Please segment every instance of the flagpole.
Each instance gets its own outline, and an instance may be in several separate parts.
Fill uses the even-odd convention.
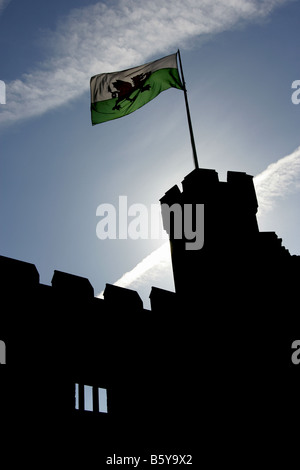
[[[195,167],[197,170],[199,167],[196,149],[191,119],[188,101],[187,94],[186,86],[184,77],[182,65],[180,52],[178,48],[178,53],[180,68],[183,85],[183,89],[184,93],[186,108],[188,122],[190,134],[191,143],[193,152],[193,155]]]

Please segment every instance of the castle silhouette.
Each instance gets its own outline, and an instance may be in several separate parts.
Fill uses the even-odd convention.
[[[147,467],[150,453],[192,455],[194,464],[206,456],[210,463],[204,468],[214,468],[214,464],[230,463],[233,468],[241,468],[250,463],[268,468],[273,463],[293,458],[297,450],[297,425],[299,421],[299,369],[291,361],[291,344],[299,335],[299,256],[292,256],[274,232],[260,232],[256,218],[258,205],[252,176],[239,172],[228,172],[227,182],[220,182],[216,170],[196,169],[184,178],[181,190],[175,185],[161,199],[161,204],[204,204],[204,247],[197,251],[185,250],[185,239],[175,239],[172,227],[168,225],[175,287],[175,293],[153,286],[150,294],[151,310],[145,309],[137,292],[107,284],[103,299],[95,298],[93,288],[88,279],[55,270],[51,286],[40,284],[38,271],[33,264],[0,256],[2,299],[0,339],[6,343],[7,366],[1,368],[1,416],[5,417],[5,442],[13,442],[21,456],[30,454],[29,462],[40,452],[45,462],[60,463],[79,462],[104,464],[108,455],[143,455]]]

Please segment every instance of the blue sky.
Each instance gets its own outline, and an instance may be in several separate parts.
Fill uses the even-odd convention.
[[[127,196],[129,204],[140,203],[150,208],[174,184],[180,185],[185,175],[194,169],[182,91],[171,89],[128,117],[91,127],[89,80],[92,75],[133,67],[181,50],[200,167],[217,169],[221,180],[225,180],[227,171],[244,171],[254,176],[260,205],[259,220],[260,230],[275,230],[292,254],[300,254],[299,219],[300,185],[300,106],[292,103],[292,82],[300,79],[300,2],[275,0],[171,0],[115,0],[107,1],[73,0],[48,1],[34,0],[0,0],[0,79],[6,83],[6,104],[0,104],[0,254],[36,264],[42,283],[50,284],[54,268],[89,278],[97,294],[108,284],[120,280],[119,284],[138,290],[147,308],[151,286],[173,289],[169,253],[164,240],[101,240],[96,236],[97,207],[105,202],[118,207],[119,195]]]

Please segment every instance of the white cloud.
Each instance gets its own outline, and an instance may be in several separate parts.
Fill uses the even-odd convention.
[[[170,275],[171,271],[171,259],[169,242],[166,242],[147,256],[130,271],[125,273],[121,278],[113,284],[117,286],[133,289],[137,289],[145,284],[149,285],[159,279],[162,274]],[[103,298],[103,290],[97,297]]]
[[[10,2],[12,0],[0,0],[0,15],[7,6]]]
[[[288,155],[271,164],[262,172],[254,178],[254,182],[258,198],[260,215],[266,211],[271,210],[276,203],[276,198],[282,198],[300,189],[300,145],[295,151]],[[171,259],[169,243],[167,242],[160,247],[145,258],[134,268],[130,271],[124,274],[115,284],[116,285],[133,289],[137,289],[145,284],[149,290],[154,281],[171,275]]]
[[[292,193],[300,189],[300,146],[295,151],[288,155],[271,164],[261,173],[254,178],[254,182],[256,190],[259,206],[259,210],[258,215],[261,216],[265,213],[273,208],[279,198],[283,198]]]
[[[143,63],[150,57],[173,52],[181,45],[200,35],[215,34],[232,28],[245,21],[251,21],[266,17],[276,7],[290,0],[201,0],[171,0],[154,0],[147,2],[140,0],[120,0],[108,5],[100,2],[81,9],[73,9],[68,16],[60,20],[56,31],[47,33],[47,42],[51,55],[45,62],[21,77],[7,84],[7,104],[0,116],[0,123],[11,122],[22,118],[40,115],[75,98],[88,89],[90,76],[107,71],[114,71]],[[6,4],[5,0],[0,0],[0,9]]]

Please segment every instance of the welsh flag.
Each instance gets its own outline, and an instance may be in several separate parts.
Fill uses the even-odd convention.
[[[183,85],[180,79],[177,66],[177,54],[175,53],[155,61],[123,71],[111,73],[105,73],[93,76],[90,81],[91,95],[91,117],[93,125],[122,117],[135,111],[156,97],[163,91],[171,87],[183,90]]]

